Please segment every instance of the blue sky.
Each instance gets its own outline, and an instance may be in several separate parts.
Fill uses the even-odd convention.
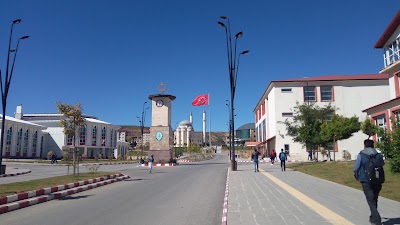
[[[228,110],[225,104],[230,97],[225,32],[217,23],[222,15],[230,17],[232,34],[242,30],[244,34],[238,43],[238,51],[250,50],[250,53],[241,57],[235,101],[236,115],[235,128],[254,121],[253,109],[271,80],[341,74],[377,73],[383,66],[382,51],[372,48],[400,7],[400,1],[347,0],[329,1],[312,0],[306,1],[289,0],[285,1],[254,0],[250,1],[226,0],[197,0],[193,1],[173,0],[132,0],[116,1],[92,0],[46,1],[42,0],[28,1],[12,1],[0,1],[0,67],[3,73],[5,69],[10,25],[14,19],[21,18],[22,22],[14,27],[14,40],[25,35],[31,36],[20,44],[7,104],[7,115],[13,116],[17,105],[22,104],[25,113],[57,113],[56,102],[61,101],[70,104],[82,103],[84,113],[96,116],[101,120],[120,125],[139,125],[137,117],[141,114],[143,102],[148,101],[149,95],[158,93],[158,84],[163,81],[167,87],[166,93],[177,97],[173,103],[172,128],[178,121],[187,120],[192,111],[195,130],[202,130],[202,110],[211,111],[211,131],[228,131]],[[210,107],[192,107],[191,102],[198,94],[210,93]],[[145,125],[150,126],[150,110]]]

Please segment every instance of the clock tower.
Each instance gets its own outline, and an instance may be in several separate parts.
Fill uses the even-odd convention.
[[[170,162],[173,158],[173,153],[172,149],[174,140],[173,139],[173,131],[171,127],[171,111],[172,101],[176,99],[176,97],[172,95],[164,94],[165,86],[162,82],[159,86],[159,90],[162,94],[155,94],[148,97],[152,102],[152,112],[150,132],[150,144],[149,155],[153,155],[156,163],[160,160],[164,162]]]

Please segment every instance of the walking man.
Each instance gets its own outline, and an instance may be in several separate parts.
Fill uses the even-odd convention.
[[[259,168],[259,162],[258,157],[259,159],[260,152],[257,151],[257,149],[254,149],[254,152],[252,154],[252,159],[254,164],[254,168],[255,172],[259,172],[258,166]]]
[[[276,159],[276,154],[275,150],[272,150],[272,152],[270,154],[271,165],[274,165],[275,157]]]
[[[373,181],[369,172],[369,168],[371,168],[371,165],[375,165],[373,174],[375,177],[375,174],[379,175],[379,169],[382,170],[381,178],[384,179],[383,170],[384,160],[381,154],[376,151],[373,140],[366,139],[364,142],[364,149],[360,151],[360,154],[358,154],[356,161],[354,165],[354,175],[355,179],[361,183],[371,214],[368,221],[372,224],[381,224],[381,217],[377,209],[377,205],[379,193],[382,188],[382,184],[384,180],[379,182],[373,182]],[[378,170],[375,170],[376,167]]]
[[[281,166],[281,170],[284,171],[286,170],[285,162],[287,161],[287,156],[283,149],[281,149],[281,151],[279,155],[280,162]]]
[[[154,161],[154,156],[152,155],[148,157],[148,161],[149,173],[152,173],[152,165]]]

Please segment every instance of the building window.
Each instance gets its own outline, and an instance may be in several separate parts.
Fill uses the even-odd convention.
[[[385,51],[384,58],[385,67],[386,67],[392,64],[400,59],[400,38],[399,36],[394,42],[389,45],[386,46],[384,50]]]
[[[85,145],[86,143],[86,126],[82,126],[81,128],[80,126],[80,137],[79,135],[80,139],[80,145]]]
[[[11,151],[10,147],[11,149],[12,137],[12,127],[10,127],[7,131],[6,146],[6,152],[10,152]]]
[[[110,135],[110,143],[112,147],[113,145],[113,134],[114,132],[112,128]]]
[[[17,152],[20,153],[22,149],[22,128],[18,131],[17,138]]]
[[[66,142],[68,142],[65,144],[69,145],[72,145],[73,139],[73,135],[69,134],[67,134],[67,138]],[[71,130],[72,130],[72,126],[71,125],[67,128]]]
[[[266,130],[266,123],[264,119],[262,122],[262,129],[263,135],[262,133],[263,140],[261,141],[265,141],[267,136],[266,133],[267,133]]]
[[[95,126],[92,130],[92,146],[96,146],[97,144],[97,127]]]
[[[291,93],[292,92],[292,88],[282,88],[281,91],[283,93]]]
[[[289,144],[285,144],[284,146],[284,150],[287,156],[290,156],[290,153]]]
[[[282,117],[293,117],[293,112],[283,112],[282,115]]]
[[[378,127],[383,129],[386,130],[386,119],[385,115],[381,115],[376,117],[375,118],[375,125],[378,126]],[[377,140],[380,141],[381,139],[382,138],[377,135]]]
[[[29,130],[25,130],[27,131],[24,133],[24,143],[23,152],[26,153],[27,153],[28,145],[29,134]]]
[[[104,146],[105,146],[106,138],[106,129],[107,128],[103,127],[101,133],[101,137],[102,141],[101,145]]]
[[[44,138],[42,135],[40,145],[40,158],[44,157],[43,156],[43,144]]]
[[[333,101],[333,87],[331,86],[322,86],[320,87],[321,95],[321,101]]]
[[[35,131],[33,135],[32,150],[32,156],[36,156],[37,139],[38,132],[39,131]]]
[[[304,101],[307,102],[312,101],[316,101],[316,95],[315,86],[306,86],[308,87],[303,87],[304,95]]]

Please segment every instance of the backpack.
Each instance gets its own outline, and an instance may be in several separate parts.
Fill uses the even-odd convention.
[[[286,153],[282,152],[279,154],[279,157],[281,161],[285,161],[286,159]]]
[[[383,164],[375,157],[380,153],[373,155],[375,154],[368,155],[363,153],[361,153],[365,155],[368,160],[365,166],[365,173],[367,181],[371,184],[381,184],[385,182],[385,177],[384,173]]]

